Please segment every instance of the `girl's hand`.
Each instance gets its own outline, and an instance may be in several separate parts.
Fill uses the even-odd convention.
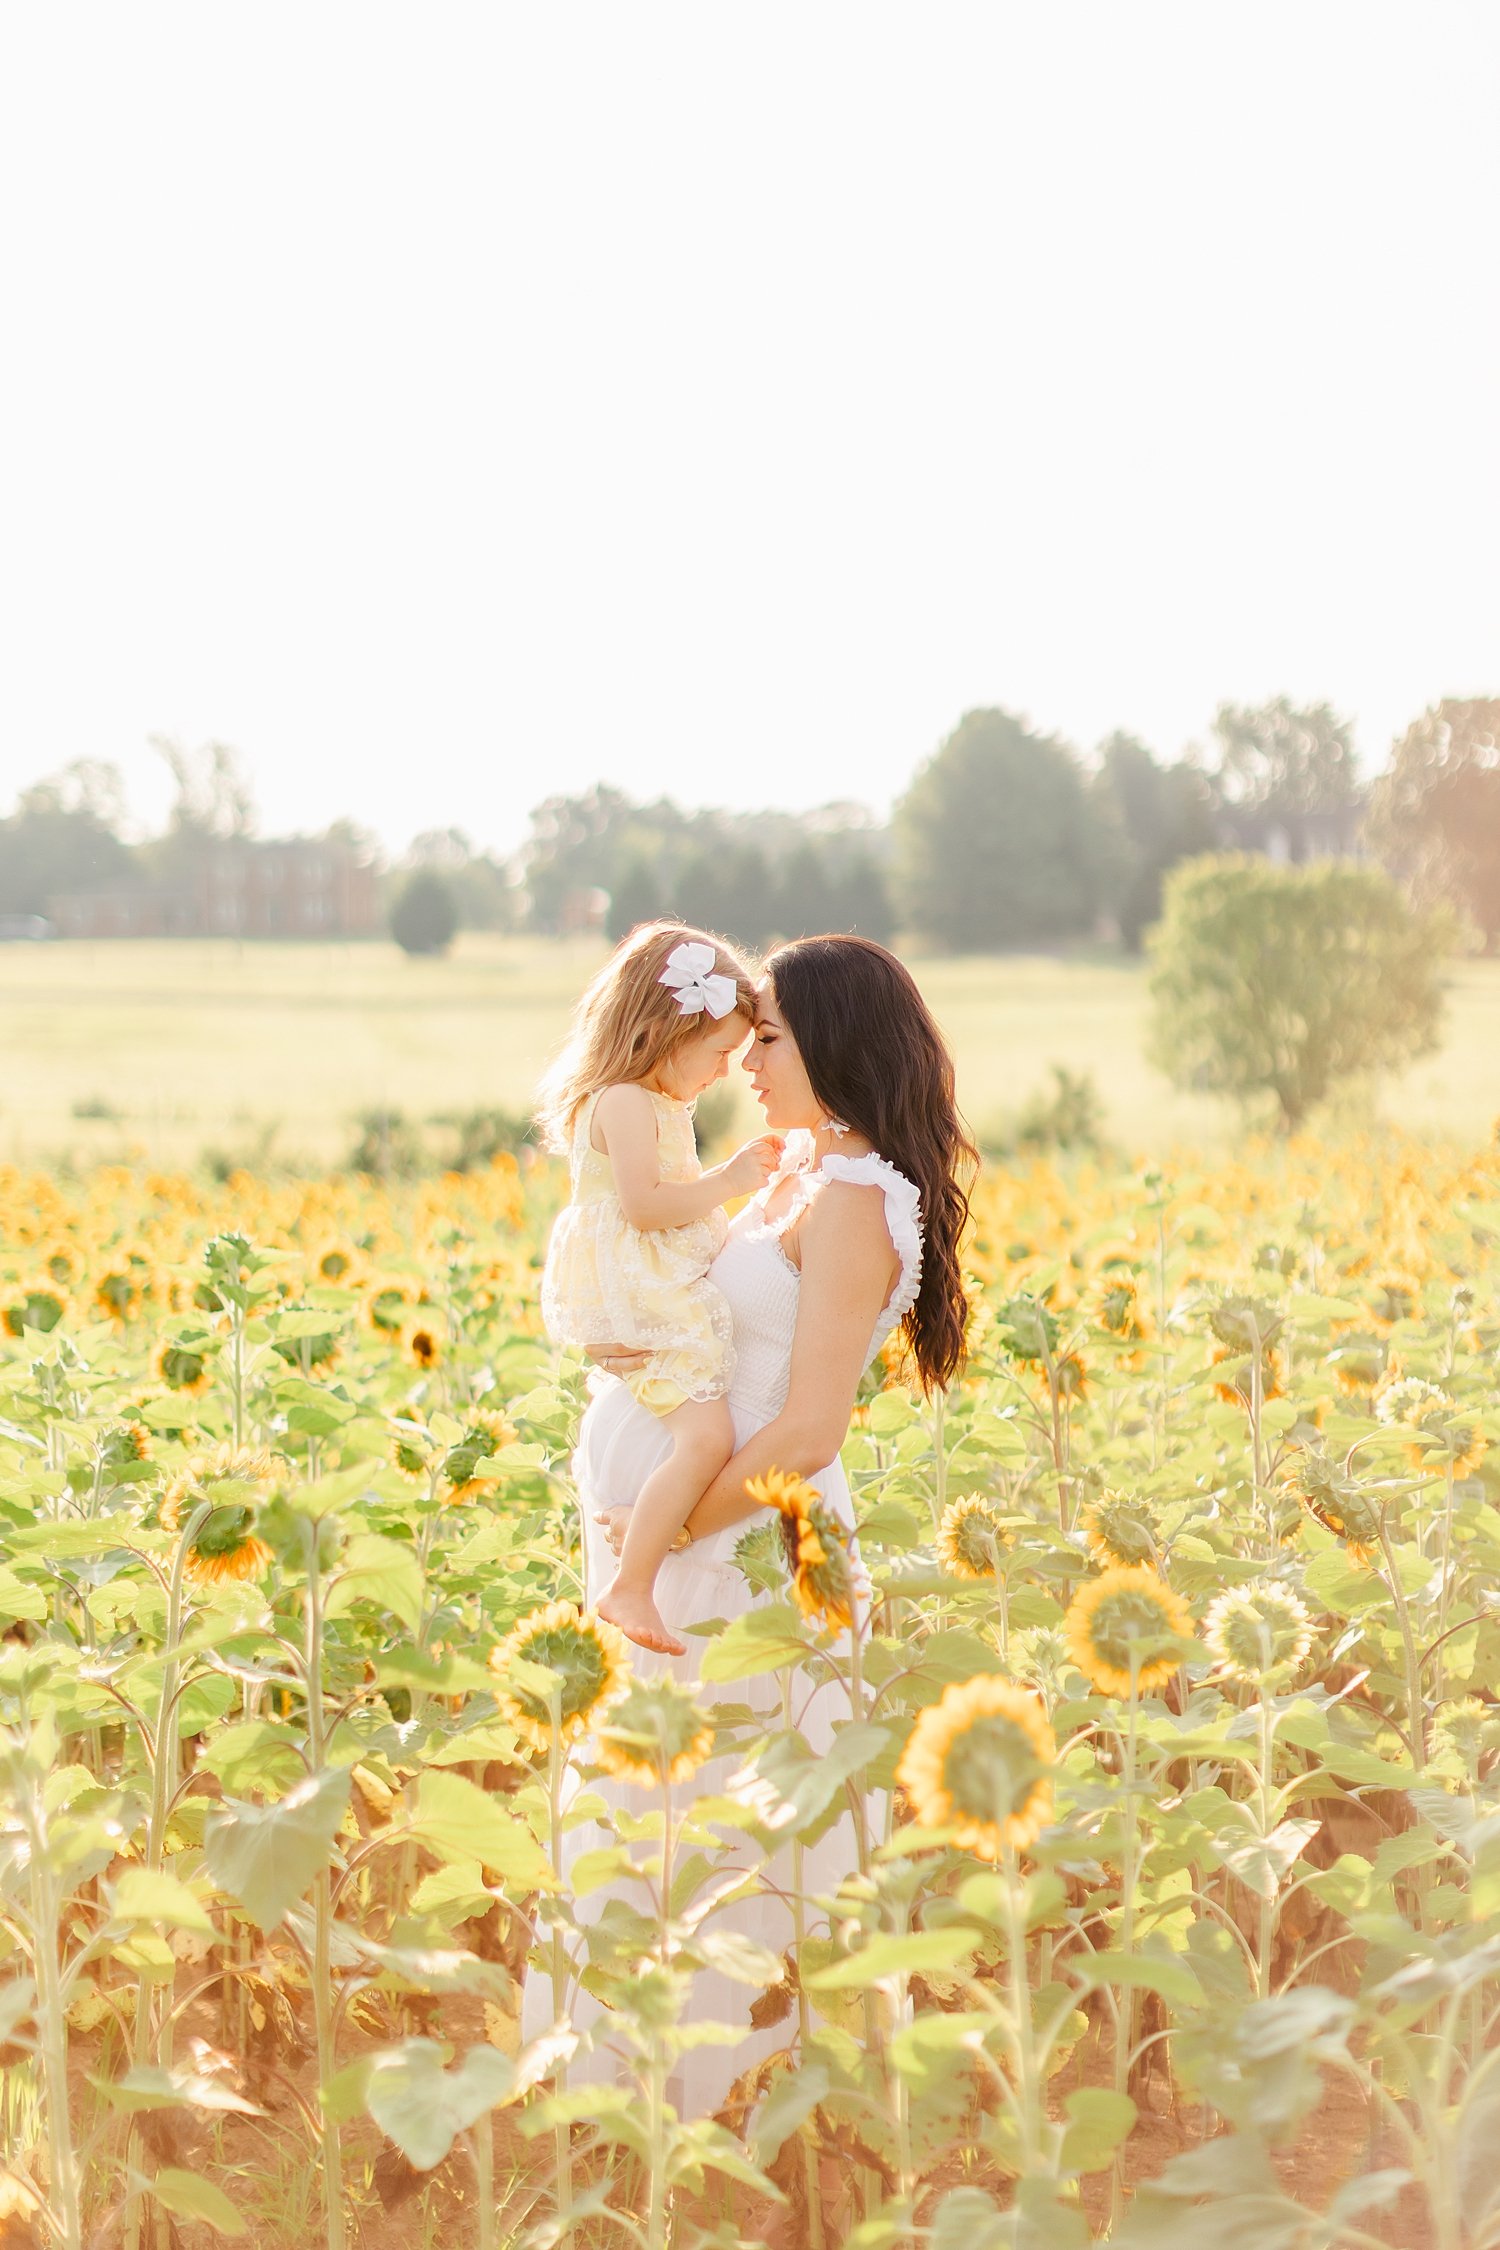
[[[594,1521],[604,1527],[605,1539],[613,1554],[618,1557],[622,1550],[625,1534],[632,1512],[629,1506],[618,1506],[595,1514]]]
[[[769,1180],[779,1165],[784,1151],[784,1140],[780,1135],[768,1134],[746,1143],[721,1168],[721,1178],[726,1194],[733,1196],[753,1194]]]

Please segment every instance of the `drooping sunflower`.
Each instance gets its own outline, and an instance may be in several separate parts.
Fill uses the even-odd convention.
[[[1147,1338],[1151,1331],[1150,1321],[1141,1304],[1138,1281],[1134,1274],[1125,1269],[1111,1269],[1102,1277],[1096,1301],[1095,1314],[1097,1325],[1120,1343],[1135,1344]]]
[[[505,1416],[491,1410],[471,1408],[464,1412],[462,1436],[445,1452],[439,1471],[438,1495],[448,1504],[461,1504],[481,1497],[498,1488],[499,1476],[479,1466],[518,1440],[518,1432]]]
[[[184,1561],[190,1575],[208,1582],[257,1577],[273,1559],[272,1549],[255,1533],[256,1516],[277,1483],[281,1468],[266,1448],[237,1448],[227,1443],[193,1457],[169,1484],[162,1500],[159,1520],[163,1528],[173,1531],[185,1526],[205,1501],[211,1510],[198,1527]]]
[[[106,1470],[131,1469],[150,1458],[152,1449],[151,1432],[141,1423],[129,1419],[104,1432],[98,1442],[98,1456],[101,1467]]]
[[[1190,1612],[1181,1596],[1153,1570],[1144,1566],[1113,1566],[1077,1592],[1065,1616],[1064,1629],[1071,1661],[1100,1692],[1114,1697],[1151,1693],[1172,1677],[1181,1659],[1175,1650],[1162,1652],[1152,1645],[1164,1638],[1191,1638],[1193,1630]]]
[[[945,1569],[955,1578],[981,1580],[996,1577],[1000,1555],[1010,1543],[1009,1535],[1002,1525],[999,1512],[989,1497],[976,1493],[953,1500],[944,1511],[937,1535],[937,1553]]]
[[[1351,1559],[1363,1563],[1380,1543],[1381,1516],[1377,1505],[1354,1479],[1344,1474],[1319,1445],[1299,1448],[1289,1459],[1283,1473],[1283,1481],[1302,1509],[1343,1543]]]
[[[922,1827],[951,1830],[959,1846],[994,1862],[1002,1858],[1007,1847],[1020,1851],[1032,1843],[1051,1815],[1053,1796],[1050,1774],[1056,1759],[1056,1743],[1039,1696],[1000,1675],[983,1674],[948,1686],[939,1701],[920,1712],[898,1762],[897,1777]]]
[[[1269,1581],[1225,1591],[1214,1599],[1205,1616],[1203,1638],[1228,1679],[1265,1684],[1289,1679],[1302,1667],[1313,1643],[1312,1617],[1302,1599],[1290,1589]]]
[[[211,1347],[205,1338],[201,1349],[181,1339],[168,1339],[159,1346],[154,1356],[154,1370],[157,1377],[168,1389],[197,1396],[208,1388],[211,1381]]]
[[[1051,1372],[1051,1383],[1058,1397],[1067,1400],[1082,1400],[1088,1396],[1089,1372],[1081,1354],[1074,1350],[1069,1350],[1060,1355],[1054,1362]]]
[[[1264,1402],[1282,1395],[1282,1358],[1275,1345],[1283,1325],[1282,1316],[1269,1301],[1239,1292],[1220,1297],[1209,1311],[1209,1327],[1215,1341],[1210,1363],[1227,1369],[1223,1379],[1214,1383],[1215,1392],[1227,1403],[1241,1405],[1248,1410],[1252,1402],[1255,1363],[1258,1358],[1261,1397]]]
[[[1472,1475],[1488,1451],[1488,1437],[1478,1423],[1456,1409],[1449,1413],[1436,1413],[1423,1419],[1418,1427],[1426,1444],[1413,1444],[1409,1452],[1414,1465],[1424,1469],[1442,1468],[1458,1481]]]
[[[597,1763],[614,1776],[644,1785],[676,1784],[690,1778],[712,1753],[714,1738],[713,1722],[691,1692],[668,1674],[647,1680],[633,1679],[594,1721],[595,1756]]]
[[[1224,1402],[1250,1409],[1253,1396],[1253,1357],[1244,1350],[1226,1344],[1216,1344],[1211,1355],[1211,1365],[1226,1367],[1224,1378],[1214,1382],[1215,1393]],[[1260,1355],[1261,1398],[1264,1403],[1283,1395],[1282,1373],[1283,1365],[1280,1355],[1274,1347],[1267,1347]]]
[[[1354,1333],[1341,1338],[1326,1358],[1338,1389],[1355,1398],[1367,1398],[1382,1381],[1387,1369],[1386,1346],[1376,1337]]]
[[[622,1691],[630,1675],[625,1638],[616,1627],[570,1602],[555,1602],[542,1607],[518,1623],[489,1656],[500,1713],[523,1740],[538,1750],[548,1751],[553,1739],[554,1715],[551,1696],[517,1675],[516,1662],[547,1668],[560,1676],[556,1714],[558,1738],[566,1746],[584,1732],[595,1713]]]
[[[1144,1498],[1107,1490],[1085,1505],[1078,1519],[1089,1553],[1100,1567],[1145,1565],[1155,1569],[1159,1563],[1160,1515],[1153,1504]]]
[[[1421,1283],[1410,1273],[1387,1271],[1371,1277],[1366,1294],[1371,1322],[1382,1331],[1387,1331],[1401,1321],[1413,1318],[1422,1308]]]
[[[771,1467],[763,1477],[746,1480],[747,1497],[778,1512],[787,1569],[796,1606],[804,1617],[822,1621],[834,1631],[851,1628],[859,1589],[846,1544],[847,1531],[815,1487],[803,1478]]]

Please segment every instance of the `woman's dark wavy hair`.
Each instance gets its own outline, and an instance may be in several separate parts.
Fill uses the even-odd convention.
[[[978,1156],[956,1107],[953,1060],[912,976],[894,955],[874,942],[850,934],[800,938],[776,949],[765,963],[781,1016],[798,1047],[815,1096],[827,1113],[855,1128],[920,1190],[925,1249],[919,1294],[901,1327],[924,1392],[946,1386],[963,1362],[968,1309],[958,1252]]]

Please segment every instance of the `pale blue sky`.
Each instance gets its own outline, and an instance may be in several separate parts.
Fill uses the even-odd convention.
[[[392,842],[450,820],[507,848],[539,795],[599,780],[697,802],[807,804],[851,794],[882,808],[966,706],[1001,701],[1087,745],[1118,723],[1174,753],[1224,697],[1325,696],[1356,715],[1367,761],[1431,697],[1500,690],[1500,284],[1499,13],[1484,0],[1028,5],[618,5],[96,4],[0,17],[0,186],[6,464],[0,472],[0,808],[22,782],[77,755],[118,760],[146,817],[166,795],[146,735],[230,739],[247,755],[267,827],[309,827],[351,810]]]

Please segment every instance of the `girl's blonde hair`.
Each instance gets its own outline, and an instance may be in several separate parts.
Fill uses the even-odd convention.
[[[660,921],[637,927],[616,949],[587,988],[577,1006],[567,1043],[540,1086],[536,1119],[544,1146],[565,1151],[578,1110],[591,1095],[609,1085],[642,1082],[652,1077],[675,1050],[716,1022],[708,1013],[684,1013],[673,990],[659,982],[669,957],[680,943],[697,943],[713,948],[715,973],[731,978],[737,987],[735,1013],[753,1024],[755,1008],[755,974],[740,953],[715,934],[674,922]]]

